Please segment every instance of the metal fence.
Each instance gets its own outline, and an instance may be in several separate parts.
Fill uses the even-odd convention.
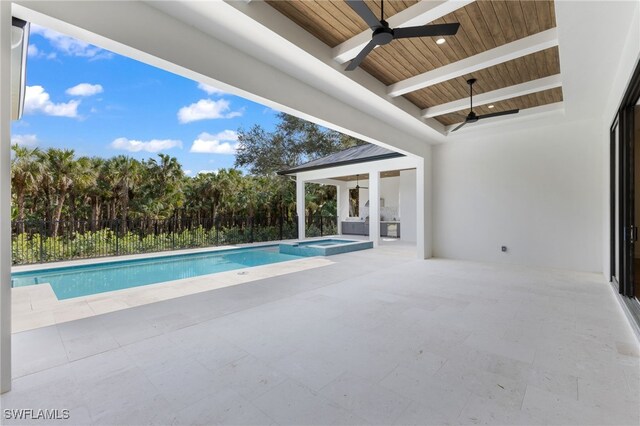
[[[214,218],[148,220],[142,219],[138,220],[70,221],[61,221],[53,223],[45,221],[13,221],[12,226],[12,261],[14,265],[20,265],[78,259],[125,255],[183,249],[293,239],[298,237],[297,217],[237,217],[226,216]],[[306,237],[332,235],[337,233],[337,216],[315,216],[305,218]]]

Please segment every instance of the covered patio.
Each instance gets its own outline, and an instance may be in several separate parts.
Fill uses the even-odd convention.
[[[424,223],[425,217],[424,209],[419,208],[421,200],[424,196],[424,169],[420,159],[412,155],[406,155],[370,144],[357,146],[317,159],[287,170],[280,171],[279,175],[292,176],[296,178],[296,206],[298,219],[306,217],[305,184],[310,183],[336,186],[337,202],[337,227],[339,235],[351,236],[356,235],[368,237],[375,247],[379,245],[382,237],[397,238],[406,243],[416,244],[418,257],[425,258],[425,238],[429,238],[422,229],[418,229],[419,224]],[[306,225],[303,221],[298,221],[298,235],[300,239],[305,239]]]
[[[344,68],[372,38],[372,29],[350,5],[361,2],[279,1],[62,2],[13,0],[0,2],[0,259],[0,397],[2,408],[69,409],[71,423],[84,424],[621,424],[637,425],[640,421],[640,350],[634,314],[627,306],[640,306],[629,285],[633,270],[623,260],[630,250],[619,243],[638,230],[616,219],[619,215],[616,168],[627,157],[617,156],[616,138],[629,136],[628,122],[619,133],[609,133],[628,106],[630,89],[640,88],[640,4],[636,1],[477,2],[464,0],[393,2],[386,15],[393,27],[458,22],[463,30],[448,40],[394,41],[375,50],[353,71]],[[296,171],[298,201],[304,199],[305,181],[337,186],[339,224],[362,221],[376,248],[324,258],[321,265],[222,286],[196,281],[202,291],[12,333],[10,139],[12,17],[37,24],[368,142],[394,155],[374,160]],[[384,215],[399,218],[381,207],[385,180],[398,178],[400,238],[388,244],[380,236]],[[350,189],[355,184],[367,187],[368,210],[352,209]],[[477,78],[475,106],[483,121],[471,112],[469,85]],[[415,190],[414,208],[402,206]],[[376,2],[366,2],[373,12],[383,12]],[[298,202],[298,215],[304,218],[304,204]],[[490,110],[510,115],[495,117]]]

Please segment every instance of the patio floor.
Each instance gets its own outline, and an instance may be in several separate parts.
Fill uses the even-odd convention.
[[[599,274],[444,260],[416,261],[413,247],[387,243],[378,249],[332,256],[333,264],[14,334],[14,389],[0,398],[2,408],[69,409],[71,424],[614,424],[640,423],[640,362],[638,345],[610,289]]]

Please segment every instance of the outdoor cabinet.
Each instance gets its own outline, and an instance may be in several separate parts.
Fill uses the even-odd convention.
[[[366,236],[369,235],[369,222],[343,221],[342,224],[342,234],[347,235],[362,235]],[[380,224],[380,236],[385,237],[400,237],[400,222],[384,222]],[[392,230],[395,225],[396,232],[394,233]]]
[[[400,236],[400,224],[399,222],[395,222],[387,223],[389,222],[385,222],[380,224],[381,231],[380,236],[385,237],[392,237],[399,238]]]
[[[351,221],[342,221],[342,234],[353,235],[369,235],[369,222]]]

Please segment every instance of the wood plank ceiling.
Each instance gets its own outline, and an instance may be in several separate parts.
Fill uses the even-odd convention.
[[[477,0],[430,23],[444,23],[459,22],[461,26],[457,34],[446,38],[446,43],[438,45],[435,38],[419,38],[395,40],[390,44],[376,48],[362,63],[360,67],[387,86],[418,75],[555,27],[556,23],[553,0],[529,0],[517,1]],[[496,90],[560,73],[558,46],[527,55],[405,94],[404,97],[422,109],[469,97],[469,90],[466,80],[472,76],[478,80],[474,87],[474,95]],[[367,30],[367,26],[343,0],[306,0],[298,1],[266,0],[270,5],[332,48]],[[524,109],[562,101],[562,88],[558,87],[527,95],[520,96],[494,103],[494,108],[490,109],[485,105],[473,110],[479,114],[517,108]],[[417,3],[417,1],[403,1],[385,0],[385,18],[389,17]],[[434,117],[441,123],[447,125],[461,122],[468,110]],[[376,17],[380,15],[380,1],[365,1]]]

